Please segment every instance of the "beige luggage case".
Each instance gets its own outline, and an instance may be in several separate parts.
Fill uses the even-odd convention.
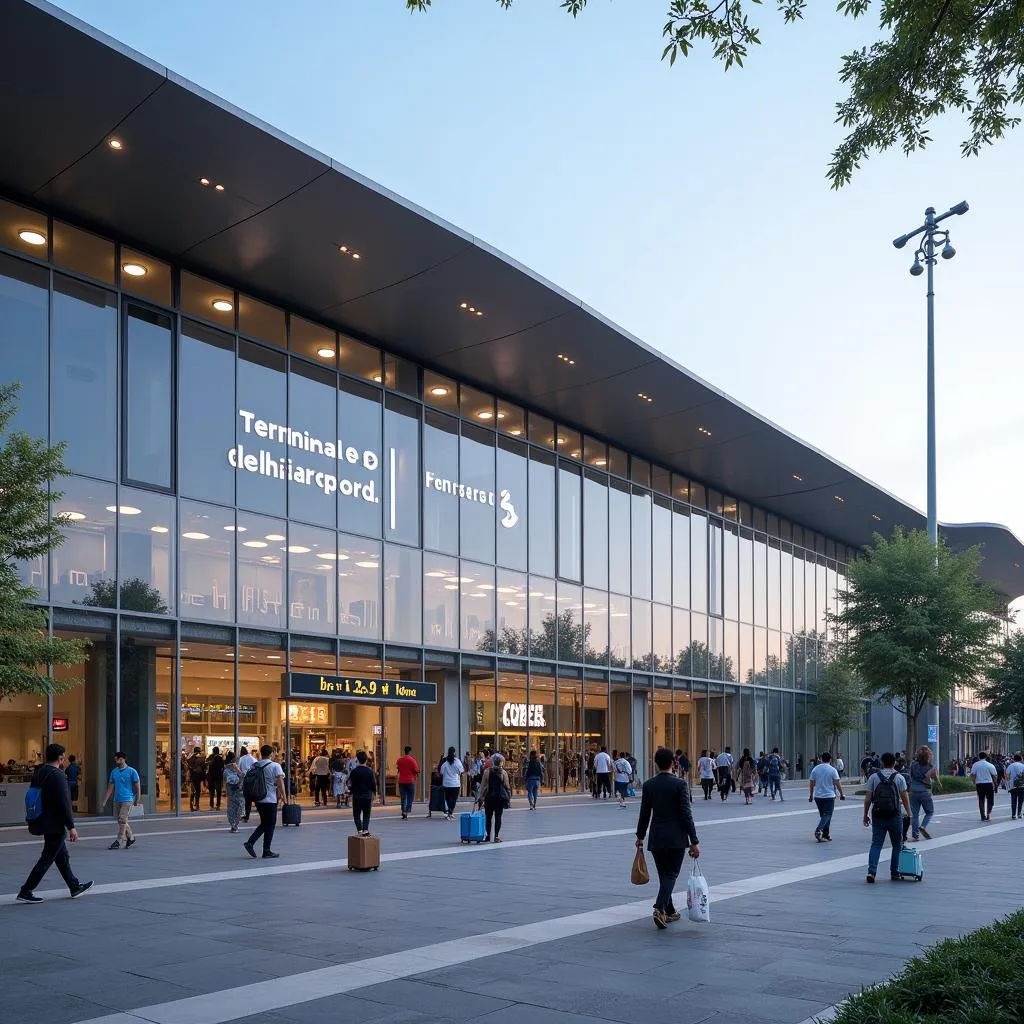
[[[350,871],[357,870],[363,871],[378,870],[380,865],[380,840],[378,836],[348,835],[348,867]]]

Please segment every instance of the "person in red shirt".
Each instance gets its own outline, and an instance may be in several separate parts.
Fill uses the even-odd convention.
[[[401,815],[403,820],[407,819],[411,811],[415,790],[415,784],[420,771],[418,763],[411,755],[412,748],[406,745],[403,756],[397,759],[398,784],[401,801]]]

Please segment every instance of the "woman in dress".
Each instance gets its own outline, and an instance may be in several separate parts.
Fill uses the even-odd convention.
[[[737,781],[745,799],[747,806],[753,803],[754,792],[758,783],[758,775],[756,763],[751,754],[749,748],[744,748],[737,770]]]
[[[341,808],[343,799],[346,795],[346,785],[348,776],[346,760],[343,758],[341,749],[334,749],[329,765],[332,795],[336,801],[336,808]]]
[[[227,790],[227,804],[226,813],[231,832],[237,832],[239,823],[245,813],[245,805],[243,789],[243,774],[236,761],[234,751],[229,751],[224,758],[223,780]]]

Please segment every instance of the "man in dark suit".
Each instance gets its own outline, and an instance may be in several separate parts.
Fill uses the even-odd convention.
[[[637,832],[636,846],[641,849],[649,828],[648,849],[652,855],[658,872],[660,887],[654,906],[653,919],[659,929],[667,928],[667,923],[680,920],[680,914],[675,911],[672,896],[687,847],[691,858],[699,858],[700,850],[690,806],[688,787],[683,780],[672,774],[673,755],[669,749],[659,748],[653,757],[659,773],[644,783]]]

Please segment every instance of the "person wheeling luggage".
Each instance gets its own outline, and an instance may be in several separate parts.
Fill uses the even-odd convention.
[[[356,755],[357,765],[349,774],[349,785],[357,834],[365,836],[369,835],[369,823],[373,800],[377,793],[377,780],[374,772],[367,764],[367,753],[361,750]]]
[[[887,835],[891,843],[890,876],[893,881],[900,881],[899,866],[899,857],[902,846],[902,824],[903,810],[909,817],[910,807],[905,778],[895,770],[895,757],[890,751],[882,754],[880,770],[869,776],[865,795],[863,825],[872,828],[872,840],[866,882],[874,883],[881,852]]]
[[[485,843],[491,841],[492,819],[494,826],[494,843],[501,842],[500,835],[503,811],[509,807],[511,796],[511,786],[508,773],[502,766],[504,760],[502,754],[496,753],[491,757],[491,765],[483,773],[477,807],[483,807],[486,815],[485,826],[486,830]]]
[[[700,857],[700,849],[691,810],[688,784],[672,774],[672,752],[665,748],[660,748],[655,752],[654,761],[659,773],[642,785],[641,804],[636,834],[636,847],[641,850],[649,828],[648,849],[654,859],[659,878],[659,890],[654,904],[653,919],[657,928],[664,929],[671,922],[678,921],[680,917],[673,904],[673,893],[687,847],[691,858]]]

